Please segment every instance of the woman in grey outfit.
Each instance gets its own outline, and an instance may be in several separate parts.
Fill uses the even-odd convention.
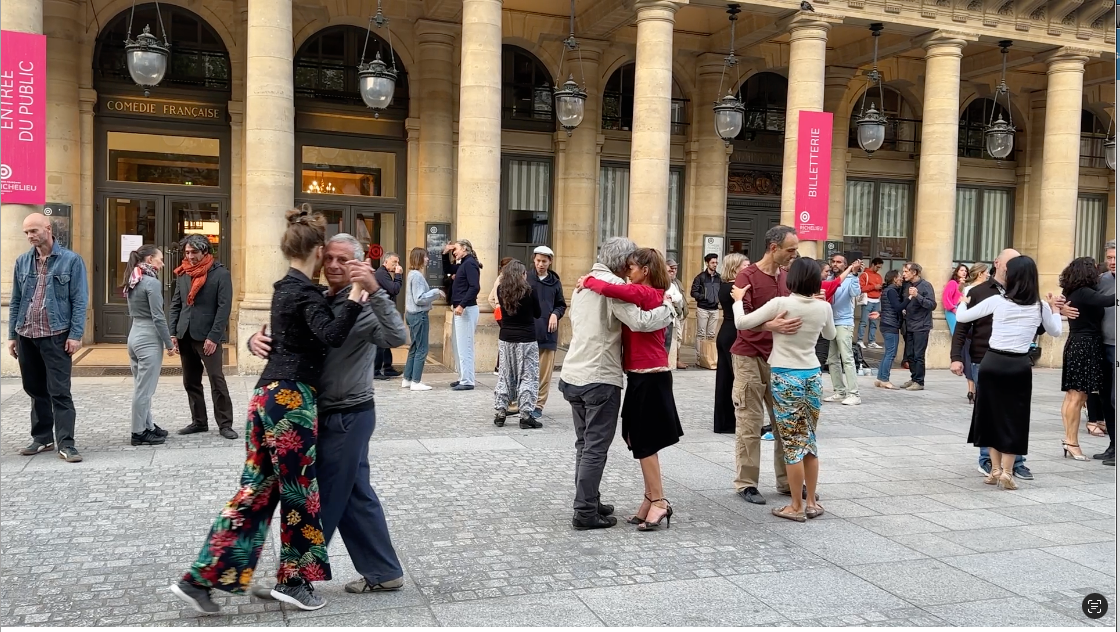
[[[131,442],[132,446],[164,444],[167,431],[154,424],[151,411],[152,401],[161,371],[163,349],[170,356],[174,355],[174,349],[164,313],[164,301],[158,274],[164,265],[162,252],[155,245],[145,244],[130,254],[127,268],[129,275],[125,283],[125,292],[132,321],[128,339],[128,347],[131,369],[134,379],[134,392],[132,406],[132,431]]]

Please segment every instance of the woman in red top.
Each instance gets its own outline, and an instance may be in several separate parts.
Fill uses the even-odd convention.
[[[674,509],[664,497],[658,451],[678,442],[683,433],[673,394],[672,375],[664,342],[665,330],[645,333],[633,331],[623,325],[623,367],[627,373],[627,387],[622,409],[622,435],[633,455],[640,462],[645,486],[644,500],[637,514],[628,520],[642,531],[658,529],[663,519],[668,529]],[[581,278],[580,285],[604,296],[632,303],[645,310],[651,310],[663,304],[665,292],[670,283],[666,261],[658,250],[640,247],[631,257],[629,263],[629,285],[615,285],[590,277]]]

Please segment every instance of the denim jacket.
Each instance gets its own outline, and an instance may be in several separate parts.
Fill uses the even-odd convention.
[[[82,258],[72,251],[61,246],[55,240],[52,251],[47,260],[49,282],[53,288],[49,288],[43,297],[52,330],[68,330],[68,339],[81,340],[84,332],[89,296],[86,269]],[[38,277],[36,260],[38,256],[37,251],[33,248],[17,257],[15,266],[9,316],[9,341],[17,338],[17,329],[23,325],[36,291]]]

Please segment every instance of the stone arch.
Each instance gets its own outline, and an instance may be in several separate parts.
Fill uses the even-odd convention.
[[[691,109],[696,106],[694,91],[690,84],[682,84],[680,77],[686,76],[685,69],[674,61],[673,66],[671,93],[674,99],[683,99],[689,102]],[[626,68],[635,66],[635,60],[627,56],[622,56],[610,65],[610,72],[603,81],[599,97],[601,101],[600,106],[600,112],[601,118],[606,112],[606,89],[613,79]],[[619,116],[623,123],[632,117],[632,111],[627,115],[626,108],[627,97],[634,96],[623,93],[620,98],[619,111]],[[686,116],[686,121],[691,122],[693,116]],[[685,114],[692,114],[687,109]]]
[[[983,99],[994,100],[994,88],[990,91],[981,92],[974,88],[961,97],[961,103],[958,114],[958,119],[962,116],[972,103],[978,99]],[[1027,127],[1025,124],[1028,119],[1016,102],[1016,94],[1011,94],[1010,113],[1019,132],[1025,132]],[[1005,102],[1001,99],[1000,106],[1006,108]]]
[[[352,26],[364,29],[368,28],[368,19],[361,16],[347,15],[339,15],[327,20],[313,19],[304,24],[297,29],[293,27],[293,56],[300,50],[307,41],[323,30],[339,26]],[[404,67],[406,73],[412,75],[414,70],[415,58],[411,48],[399,32],[394,30],[392,34],[392,48],[397,57],[398,66]],[[383,31],[375,29],[373,33],[384,39],[388,39],[388,35]]]
[[[327,91],[315,98],[338,102],[348,102],[352,99],[355,105],[362,104],[357,88],[357,68],[361,60],[359,50],[368,43],[368,48],[365,52],[366,61],[373,59],[376,50],[380,49],[382,58],[388,65],[394,57],[398,71],[397,88],[401,89],[402,82],[407,91],[396,95],[389,109],[399,113],[403,110],[406,117],[412,115],[416,107],[413,97],[416,92],[415,81],[410,75],[396,37],[392,38],[391,53],[388,35],[385,31],[375,31],[368,35],[366,27],[339,20],[338,24],[327,26],[310,33],[301,33],[300,41],[293,54],[297,99],[300,91],[298,65],[308,46],[317,43],[319,38],[334,36],[336,40],[340,38],[344,42],[346,63],[349,80],[355,82],[343,93],[336,91]],[[405,104],[399,104],[397,97],[402,96],[407,100]],[[302,68],[315,68],[315,63]]]

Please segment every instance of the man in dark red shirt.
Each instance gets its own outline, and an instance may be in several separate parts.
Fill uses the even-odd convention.
[[[801,319],[784,319],[784,312],[764,326],[765,331],[740,330],[731,349],[734,380],[732,395],[736,421],[736,441],[735,448],[736,470],[735,486],[738,494],[746,501],[755,504],[767,504],[757,487],[760,468],[760,429],[772,415],[773,401],[770,389],[770,367],[767,361],[773,345],[772,332],[791,334],[800,329]],[[776,297],[789,295],[785,269],[796,256],[799,241],[793,228],[778,224],[765,233],[766,252],[762,259],[743,270],[736,276],[735,287],[748,288],[742,302],[747,314]],[[789,494],[781,437],[774,432],[774,465],[779,493]]]

